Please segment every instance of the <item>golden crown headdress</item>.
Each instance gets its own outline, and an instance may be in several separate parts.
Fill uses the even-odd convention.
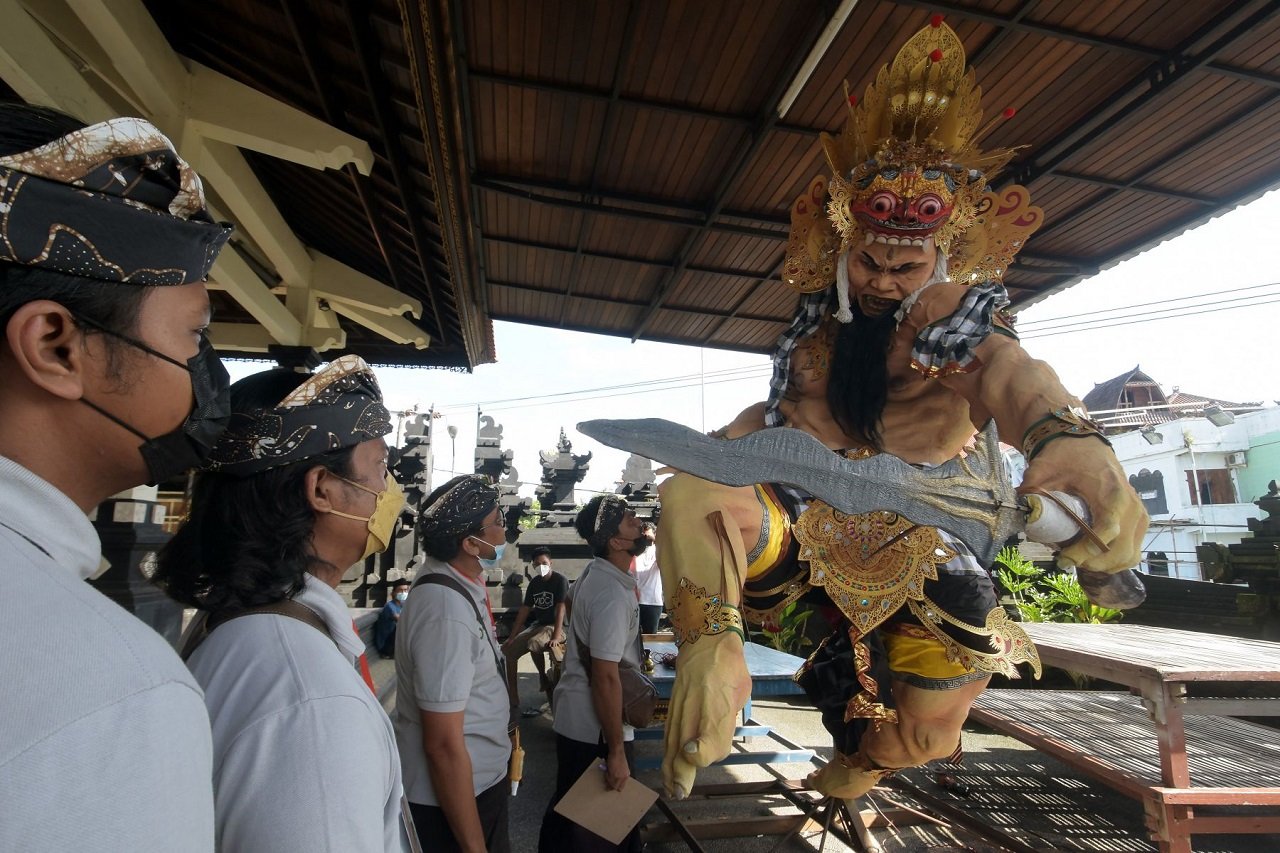
[[[986,191],[990,180],[1014,157],[1014,148],[980,150],[978,142],[999,119],[1013,117],[1010,109],[981,130],[981,92],[972,69],[967,69],[963,45],[952,29],[937,15],[908,41],[889,64],[882,67],[860,101],[846,93],[849,114],[840,136],[822,134],[821,140],[833,177],[816,177],[792,206],[792,227],[783,273],[784,283],[801,292],[816,292],[834,283],[841,252],[863,242],[922,245],[931,240],[948,261],[951,280],[965,282],[1000,280],[1015,254],[1043,221],[1043,211],[1030,204],[1027,189],[1013,184],[998,195]]]

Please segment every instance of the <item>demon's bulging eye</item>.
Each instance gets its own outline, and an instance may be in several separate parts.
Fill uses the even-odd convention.
[[[869,200],[867,204],[867,209],[874,214],[882,217],[891,214],[898,205],[898,198],[896,194],[888,191],[882,191],[874,194]]]
[[[944,211],[944,204],[938,196],[931,194],[926,194],[920,198],[917,204],[917,208],[919,215],[926,217],[933,217],[938,215]]]

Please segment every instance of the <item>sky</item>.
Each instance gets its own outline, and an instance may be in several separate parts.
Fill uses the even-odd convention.
[[[1280,400],[1280,326],[1280,275],[1270,241],[1280,239],[1280,191],[1273,192],[1019,312],[1018,329],[1028,353],[1052,365],[1069,391],[1081,398],[1095,386],[1138,365],[1163,387],[1238,402]],[[523,495],[531,495],[541,476],[538,451],[554,448],[563,428],[576,454],[592,453],[589,471],[577,494],[581,503],[597,491],[614,491],[628,454],[604,447],[576,432],[577,422],[597,418],[663,417],[703,431],[723,426],[744,408],[766,398],[770,368],[767,356],[640,341],[502,322],[493,323],[498,363],[478,366],[472,375],[416,368],[377,368],[377,375],[392,413],[433,408],[443,416],[437,423],[457,426],[456,457],[444,428],[437,431],[434,484],[472,469],[478,412],[490,416],[503,427],[503,448],[512,449]],[[261,362],[228,363],[233,380],[265,368]]]

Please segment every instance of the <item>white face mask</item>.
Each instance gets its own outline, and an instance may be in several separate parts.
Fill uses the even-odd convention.
[[[395,601],[403,602],[407,600],[408,596],[408,592],[398,592],[394,594]]]
[[[551,573],[551,568],[549,564],[540,564],[536,567],[540,577],[546,577]]]

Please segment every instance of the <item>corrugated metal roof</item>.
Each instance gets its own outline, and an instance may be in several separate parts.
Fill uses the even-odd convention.
[[[505,13],[522,4],[452,4],[459,31],[453,49],[465,58],[463,97],[472,97],[468,133],[478,140],[475,176],[484,184],[536,184],[529,215],[565,218],[568,209],[585,218],[541,239],[553,246],[539,249],[500,243],[514,235],[483,226],[482,239],[499,242],[498,253],[549,255],[570,252],[575,260],[557,289],[570,301],[588,297],[614,298],[618,311],[565,311],[555,324],[632,337],[652,337],[767,352],[790,317],[796,298],[775,280],[786,237],[787,209],[809,179],[825,169],[816,133],[837,130],[843,120],[842,80],[859,89],[933,11],[942,11],[961,37],[983,87],[988,112],[1014,106],[1016,119],[997,127],[986,141],[992,145],[1024,145],[1005,178],[1027,180],[1047,223],[1006,278],[1016,305],[1073,281],[1280,182],[1280,156],[1270,144],[1280,130],[1276,3],[1188,4],[1172,15],[1162,0],[914,3],[914,0],[862,0],[844,24],[786,115],[781,120],[771,110],[832,5],[823,3],[551,3],[547,15],[572,20],[563,26],[523,23],[520,34],[497,44],[490,30]],[[538,145],[515,145],[513,137],[527,132],[490,107],[490,89],[521,89],[581,107],[579,119],[542,130]],[[592,254],[636,254],[663,266],[598,262]],[[623,237],[662,227],[664,240],[622,249]],[[488,190],[480,192],[481,208],[504,209],[513,199]],[[503,137],[521,156],[502,159],[486,140]],[[672,224],[660,226],[646,217],[659,209]],[[572,318],[592,316],[600,325],[578,326]],[[509,302],[505,319],[524,319]],[[550,283],[532,277],[505,285]]]
[[[1016,305],[1037,299],[1275,186],[1280,175],[1280,1],[1254,0],[1169,5],[1161,0],[860,0],[783,117],[777,116],[778,101],[836,6],[823,0],[546,0],[537,4],[512,0],[282,0],[277,4],[149,0],[148,5],[177,51],[370,141],[378,160],[360,191],[346,172],[317,172],[254,154],[250,162],[288,222],[305,243],[423,301],[422,325],[435,339],[426,352],[414,352],[350,328],[350,348],[376,361],[469,367],[493,357],[489,318],[752,351],[769,351],[792,314],[796,297],[777,282],[791,202],[824,167],[817,133],[838,130],[843,119],[842,81],[859,91],[932,12],[942,12],[963,41],[991,115],[1010,105],[1019,113],[992,131],[983,144],[1023,146],[1002,180],[1026,182],[1047,220],[1005,278]],[[287,12],[306,23],[291,30]]]

